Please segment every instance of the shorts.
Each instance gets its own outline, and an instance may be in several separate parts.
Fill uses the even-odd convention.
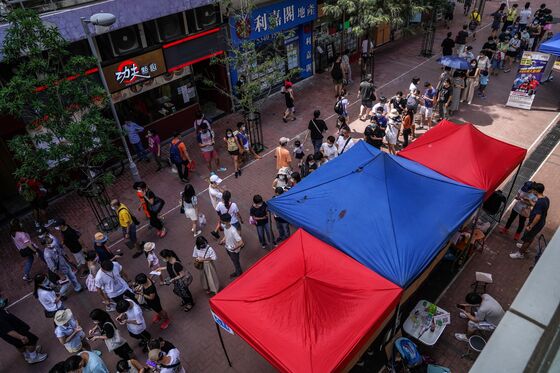
[[[425,118],[429,118],[433,116],[433,107],[424,107],[423,114]]]
[[[518,51],[509,51],[509,49],[506,53],[506,56],[512,57],[516,57],[518,53]]]
[[[233,156],[239,156],[240,152],[239,153],[239,149],[231,151],[228,150],[228,153]]]
[[[155,297],[157,298],[153,300],[146,300],[146,306],[152,310],[157,313],[160,313],[162,310],[161,302],[159,299],[159,297]]]
[[[373,107],[373,101],[371,100],[362,100],[361,103],[361,105],[369,109],[372,109]]]
[[[203,151],[202,154],[202,155],[206,162],[210,162],[213,159],[218,158],[218,154],[216,150],[211,150],[213,151],[206,151],[208,152]]]
[[[532,242],[540,232],[541,231],[543,227],[541,226],[542,227],[537,227],[532,229],[529,231],[525,231],[521,239],[522,242],[528,243]]]
[[[192,221],[197,221],[198,219],[198,217],[195,209],[193,208],[185,208],[184,211],[185,216]]]
[[[80,251],[76,253],[72,253],[73,256],[78,266],[83,265],[86,263],[85,258],[83,252],[84,251]]]
[[[333,83],[336,85],[340,85],[343,84],[343,79],[333,79]]]

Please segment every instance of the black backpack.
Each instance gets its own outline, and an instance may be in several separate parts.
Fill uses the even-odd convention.
[[[339,115],[342,115],[344,112],[342,103],[342,99],[338,99],[334,106],[334,112]]]
[[[495,215],[499,213],[501,209],[502,205],[506,205],[506,198],[501,190],[496,190],[483,204],[483,208],[485,212],[486,212],[490,215]]]

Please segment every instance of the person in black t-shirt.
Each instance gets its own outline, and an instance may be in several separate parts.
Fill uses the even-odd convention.
[[[148,349],[151,350],[155,349],[159,349],[167,354],[171,350],[176,348],[172,343],[160,337],[156,339],[151,339],[148,343]]]
[[[39,338],[30,331],[30,326],[20,319],[7,311],[4,307],[0,311],[0,337],[9,344],[13,346],[21,352],[27,363],[32,364],[44,361],[48,356],[48,354],[39,352],[40,347],[37,344]]]
[[[290,236],[290,230],[289,223],[281,217],[276,215],[277,214],[273,214],[278,232],[279,237],[275,240],[274,244],[276,245]],[[284,193],[284,189],[280,187],[276,187],[278,188],[275,188],[275,197],[276,197]]]
[[[154,311],[156,314],[152,317],[152,322],[155,323],[162,321],[160,325],[161,330],[167,329],[170,323],[170,320],[167,312],[162,308],[161,301],[154,283],[150,278],[143,273],[141,273],[135,276],[135,282],[138,286],[135,289],[135,293],[143,295],[147,307]]]
[[[256,194],[253,198],[253,204],[250,210],[251,224],[254,224],[256,227],[259,240],[261,245],[263,249],[266,249],[268,242],[272,242],[270,231],[270,227],[269,223],[267,205],[263,200],[262,196]]]
[[[448,119],[449,106],[451,102],[452,98],[452,92],[451,83],[449,79],[444,81],[444,82],[442,87],[438,90],[437,99],[438,111],[440,119]]]
[[[366,143],[373,146],[378,149],[380,149],[383,143],[383,139],[385,135],[385,131],[379,126],[374,126],[371,125],[367,126],[364,132],[365,139]]]
[[[167,269],[170,279],[165,282],[173,285],[173,293],[181,298],[184,312],[188,312],[193,308],[195,304],[193,297],[188,287],[192,280],[192,276],[183,266],[175,252],[171,250],[165,249],[161,251],[160,256],[167,261],[166,267],[159,268],[159,270]]]
[[[323,133],[328,130],[326,123],[321,119],[319,119],[321,112],[318,110],[314,110],[314,118],[309,122],[308,127],[308,133],[307,133],[303,143],[305,143],[309,135],[314,148],[314,153],[320,151],[321,146],[323,142]]]
[[[442,50],[442,55],[445,56],[449,56],[453,55],[453,49],[455,45],[455,43],[451,37],[453,36],[452,32],[447,32],[447,37],[443,40],[441,44]]]
[[[455,41],[455,46],[457,51],[457,55],[458,55],[462,54],[465,48],[467,40],[467,38],[469,34],[467,30],[468,26],[467,25],[463,25],[462,31],[461,29],[456,36]]]
[[[516,244],[519,251],[518,251],[509,255],[513,259],[523,259],[528,250],[529,247],[533,241],[544,227],[546,223],[547,214],[550,206],[550,202],[549,198],[543,195],[545,188],[542,183],[535,183],[531,192],[535,194],[538,198],[529,216],[528,223],[520,242]]]
[[[55,229],[60,231],[62,238],[62,242],[70,251],[75,259],[78,270],[82,278],[86,277],[88,273],[87,268],[85,268],[85,263],[86,263],[83,250],[83,247],[80,241],[80,233],[76,230],[68,225],[66,223],[64,219],[59,219],[54,223]]]
[[[391,109],[397,110],[401,115],[406,107],[406,105],[407,99],[403,97],[403,93],[402,91],[398,91],[395,96],[391,97],[390,103]]]

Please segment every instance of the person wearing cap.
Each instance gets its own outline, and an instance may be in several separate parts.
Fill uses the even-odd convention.
[[[289,169],[290,168],[284,167],[277,171],[278,172],[276,177],[273,181],[272,185],[273,189],[275,189],[279,187],[285,190],[289,190],[291,186],[289,178],[290,174]]]
[[[94,242],[93,247],[96,254],[100,263],[106,260],[115,260],[122,256],[122,255],[117,249],[117,253],[115,254],[109,249],[107,248],[106,243],[108,240],[108,236],[101,232],[97,232],[94,236]]]
[[[275,149],[275,153],[274,157],[276,158],[276,169],[278,170],[283,167],[287,167],[291,168],[291,164],[292,160],[290,152],[287,146],[289,139],[285,137],[281,137],[279,140],[279,146]]]
[[[44,250],[44,259],[50,271],[57,274],[62,277],[64,276],[68,278],[73,287],[75,292],[80,292],[84,289],[76,277],[72,269],[63,252],[63,250],[59,242],[54,240],[50,233],[45,239],[46,246]]]
[[[85,260],[82,243],[80,241],[80,233],[76,230],[67,224],[64,219],[58,219],[54,224],[56,230],[60,231],[62,238],[62,243],[69,249],[72,254],[74,258],[79,272],[82,278],[87,276],[87,270],[84,268],[85,264]]]
[[[137,227],[135,223],[136,218],[133,217],[128,207],[117,199],[113,199],[111,202],[111,208],[116,212],[118,219],[123,235],[124,239],[127,240],[126,244],[129,249],[135,248],[136,252],[133,256],[135,258],[141,255],[142,249],[137,240]]]
[[[54,317],[55,328],[54,333],[60,342],[66,349],[70,353],[75,353],[84,350],[91,351],[91,348],[86,338],[86,335],[82,328],[74,317],[72,311],[68,309],[57,311]]]
[[[389,104],[387,98],[384,96],[380,96],[379,101],[379,102],[374,105],[372,109],[371,114],[372,116],[377,115],[375,114],[379,112],[379,109],[382,109],[382,115],[385,116],[388,114],[389,110]]]
[[[181,364],[180,357],[180,353],[177,348],[173,348],[167,352],[167,353],[159,349],[153,349],[149,351],[148,355],[148,359],[156,366],[159,373],[185,373],[185,369]]]
[[[238,231],[231,223],[231,216],[228,212],[220,216],[221,221],[224,226],[224,238],[222,238],[219,244],[221,245],[225,245],[226,251],[232,262],[236,271],[232,273],[230,275],[231,278],[237,277],[241,275],[243,271],[240,264],[240,258],[239,254],[244,245],[244,243]]]
[[[397,110],[393,109],[389,114],[388,118],[386,131],[385,138],[387,142],[388,148],[390,154],[396,155],[396,147],[398,135],[400,128],[400,116]]]

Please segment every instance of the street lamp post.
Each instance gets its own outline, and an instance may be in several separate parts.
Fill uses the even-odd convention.
[[[121,141],[125,151],[129,163],[129,167],[132,177],[135,182],[142,181],[137,167],[133,159],[123,134],[123,129],[114,104],[111,99],[111,94],[102,70],[101,61],[94,44],[89,24],[108,27],[115,23],[116,17],[109,13],[98,13],[93,15],[88,19],[81,17],[81,22],[89,44],[92,53],[96,61],[101,81],[108,97],[109,105],[117,127]]]

